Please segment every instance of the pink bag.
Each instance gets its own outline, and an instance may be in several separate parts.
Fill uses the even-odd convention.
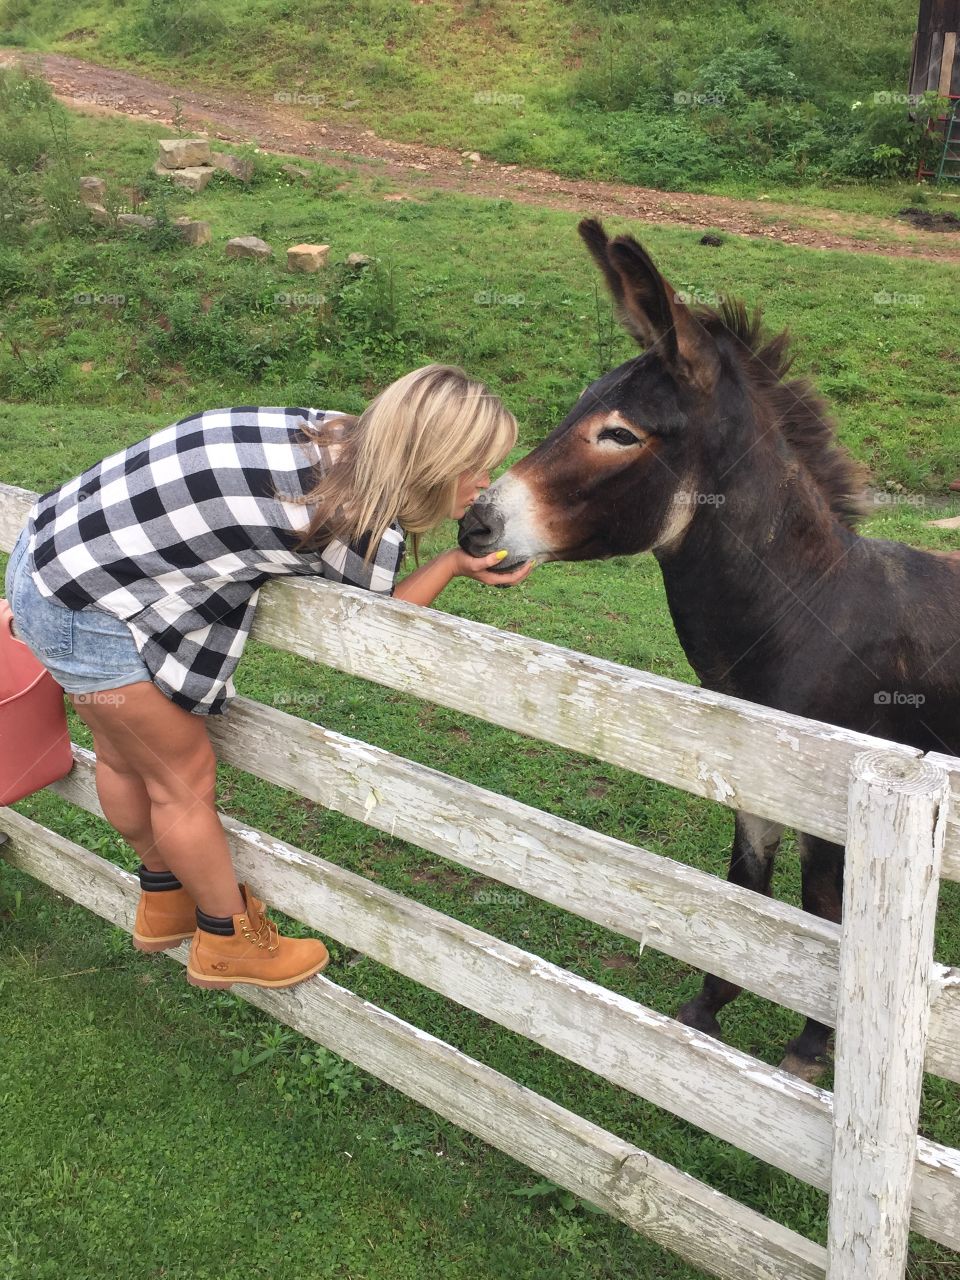
[[[73,761],[62,688],[22,641],[12,635],[13,616],[8,602],[0,597],[0,806],[9,805],[63,777],[71,770]]]

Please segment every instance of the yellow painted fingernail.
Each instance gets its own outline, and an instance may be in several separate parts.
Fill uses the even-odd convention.
[[[508,556],[509,552],[506,550],[497,551],[495,559],[498,561],[501,561]]]

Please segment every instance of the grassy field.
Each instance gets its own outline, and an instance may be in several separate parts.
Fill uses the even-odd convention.
[[[51,50],[196,82],[300,102],[306,119],[354,120],[386,137],[476,148],[505,163],[542,166],[572,175],[606,176],[671,189],[763,189],[764,183],[827,183],[915,173],[915,138],[901,103],[874,102],[874,95],[905,94],[917,6],[907,0],[878,0],[866,25],[852,0],[825,6],[806,0],[785,7],[766,0],[749,5],[710,0],[692,10],[669,0],[642,6],[623,0],[526,0],[434,0],[420,5],[401,0],[175,0],[80,0],[7,0],[0,24],[0,43]]]
[[[183,1280],[461,1276],[698,1280],[698,1273],[348,1064],[283,1030],[233,997],[193,990],[170,960],[133,953],[128,938],[0,863],[0,1143],[0,1278],[155,1277]],[[390,378],[429,359],[454,360],[491,382],[520,417],[524,449],[556,422],[588,379],[634,349],[613,327],[568,215],[442,195],[417,203],[384,203],[385,186],[316,165],[308,190],[283,181],[274,162],[261,159],[261,176],[248,191],[219,180],[200,197],[168,200],[168,211],[210,218],[215,243],[190,251],[158,233],[137,238],[28,225],[1,253],[0,480],[42,490],[177,417],[222,403],[303,404],[354,410]],[[932,498],[956,469],[958,366],[951,352],[960,303],[948,275],[932,264],[830,254],[728,239],[719,251],[700,246],[694,234],[643,227],[644,239],[679,288],[744,294],[797,334],[799,372],[810,372],[836,403],[843,440],[885,480],[916,490],[916,501],[878,505],[866,532],[939,548],[958,546],[956,534],[927,527]],[[703,799],[250,643],[237,675],[238,691],[471,781],[722,875],[726,869],[730,814]],[[699,986],[686,966],[519,894],[491,900],[481,877],[224,767],[219,802],[228,813],[669,1014]],[[825,1239],[825,1197],[349,950],[333,944],[330,978],[810,1237]],[[646,557],[588,565],[546,565],[509,593],[458,580],[438,602],[448,611],[687,681],[693,676],[675,639],[655,561]],[[107,177],[113,190],[147,181],[159,130],[79,119],[73,126],[78,163]],[[774,1063],[800,1018],[746,995],[723,1018],[730,1043]],[[132,853],[106,825],[42,793],[16,808],[131,870]],[[284,246],[302,240],[329,242],[334,265],[359,250],[380,264],[356,276],[337,264],[321,277],[290,277],[281,270]],[[958,1090],[929,1078],[923,1102],[923,1133],[960,1144]],[[943,887],[936,953],[946,963],[960,962],[960,892]],[[277,245],[278,263],[224,262],[223,241],[253,231]],[[957,1258],[917,1240],[911,1280],[942,1280]],[[777,874],[777,893],[798,902],[797,862],[788,843]],[[291,306],[276,295],[316,290],[327,299]],[[452,544],[452,524],[430,538],[428,552]]]

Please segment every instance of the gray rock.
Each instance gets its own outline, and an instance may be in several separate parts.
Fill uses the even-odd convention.
[[[137,229],[152,228],[157,225],[157,219],[149,215],[142,215],[130,213],[120,213],[117,218],[117,225],[123,228],[130,229]]]
[[[228,242],[225,251],[227,257],[236,258],[249,258],[264,259],[272,255],[273,250],[268,244],[258,237],[253,236],[235,237]]]
[[[85,204],[92,205],[100,205],[106,193],[106,184],[104,180],[98,177],[90,176],[84,176],[79,179],[80,197]]]
[[[329,252],[329,245],[309,244],[305,243],[289,247],[287,253],[287,271],[302,273],[310,273],[318,271],[326,263]]]
[[[216,170],[211,165],[191,167],[172,170],[164,167],[158,163],[154,168],[154,172],[161,176],[166,176],[179,188],[194,194],[201,192],[209,182]]]
[[[223,170],[240,181],[246,183],[251,181],[254,173],[254,163],[251,158],[234,156],[228,153],[214,152],[211,156],[211,162],[215,169]]]
[[[182,216],[175,219],[174,223],[186,243],[192,246],[197,246],[209,243],[212,237],[210,222],[193,220],[187,216]]]
[[[201,138],[178,138],[176,139],[162,139],[158,141],[159,155],[159,163],[166,169],[180,169],[211,164],[209,140]]]

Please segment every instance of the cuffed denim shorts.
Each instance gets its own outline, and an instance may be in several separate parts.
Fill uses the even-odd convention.
[[[31,558],[27,552],[27,532],[24,528],[8,560],[5,582],[5,595],[13,614],[16,638],[22,640],[66,692],[77,694],[108,690],[152,679],[126,622],[98,609],[72,610],[55,599],[43,596],[34,583],[31,571]]]

